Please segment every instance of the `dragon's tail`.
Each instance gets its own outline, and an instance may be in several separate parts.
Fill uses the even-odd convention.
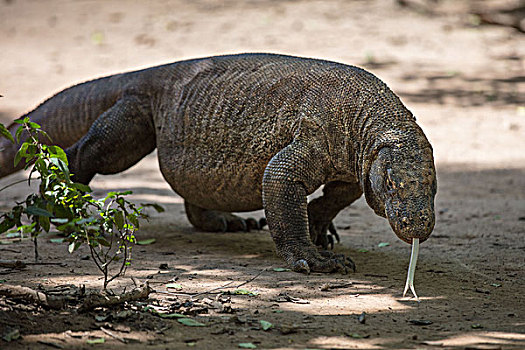
[[[51,140],[40,140],[43,142],[57,145],[63,148],[68,148],[79,140],[89,129],[92,124],[101,114],[112,106],[121,96],[129,80],[131,73],[126,73],[102,78],[75,85],[60,92],[45,101],[32,111],[27,114],[31,121],[38,123],[49,136]],[[23,161],[14,167],[14,159],[20,145],[28,137],[25,132],[21,135],[19,143],[14,144],[6,138],[0,137],[0,179],[24,167]],[[8,128],[13,136],[20,125],[13,122]]]

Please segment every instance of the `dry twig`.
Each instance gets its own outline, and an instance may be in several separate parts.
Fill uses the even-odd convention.
[[[146,284],[129,292],[124,293],[120,295],[112,296],[104,295],[100,293],[96,293],[90,294],[85,298],[83,303],[79,309],[79,312],[84,312],[99,307],[110,307],[127,302],[148,298],[149,294],[154,290],[146,283]]]
[[[128,341],[122,337],[119,337],[121,336],[115,334],[109,330],[104,328],[105,327],[100,327],[100,330],[111,337],[123,343],[127,343]]]
[[[27,287],[5,284],[0,284],[0,295],[2,295],[12,299],[19,300],[35,304],[52,309],[60,309],[64,307],[66,301],[64,297],[48,295],[42,292]]]
[[[159,293],[177,296],[189,296],[191,300],[199,296],[209,294],[218,294],[214,292],[224,289],[229,288],[234,288],[236,289],[247,284],[251,282],[257,278],[264,272],[267,270],[266,268],[262,270],[257,274],[251,278],[235,286],[231,286],[234,282],[235,281],[231,281],[222,286],[213,288],[206,291],[193,294],[192,293],[178,292],[177,293],[165,291],[159,291],[155,293]]]

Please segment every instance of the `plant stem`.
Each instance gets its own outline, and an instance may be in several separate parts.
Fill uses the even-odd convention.
[[[35,263],[38,262],[39,258],[38,249],[37,236],[35,236],[33,237],[34,249],[35,259]]]
[[[16,181],[1,188],[0,187],[0,192],[10,187],[20,183],[25,182],[28,180],[26,179],[21,179],[23,180]]]

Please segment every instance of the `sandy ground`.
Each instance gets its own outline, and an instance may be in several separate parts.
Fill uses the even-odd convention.
[[[351,255],[359,269],[350,275],[275,272],[272,268],[285,267],[277,257],[268,231],[217,235],[195,231],[186,220],[181,198],[174,194],[160,176],[154,154],[121,175],[96,177],[92,185],[98,195],[113,189],[131,189],[137,202],[148,200],[165,205],[167,212],[153,215],[139,233],[139,238],[156,238],[156,244],[136,247],[132,269],[112,286],[116,290],[133,285],[129,277],[150,281],[157,291],[165,291],[168,281],[177,280],[185,293],[204,292],[232,281],[237,285],[263,272],[243,288],[260,293],[256,296],[232,295],[230,315],[211,309],[194,317],[208,326],[194,328],[138,311],[102,322],[94,317],[110,311],[82,314],[71,311],[53,312],[0,300],[0,337],[17,328],[22,338],[8,343],[0,339],[0,348],[163,348],[231,349],[244,342],[271,349],[424,348],[496,349],[525,348],[525,99],[525,37],[513,28],[477,25],[477,17],[468,14],[490,7],[513,6],[517,1],[413,1],[414,7],[401,7],[393,1],[129,1],[10,1],[0,2],[0,110],[0,120],[5,123],[34,108],[43,99],[72,84],[100,76],[193,57],[242,52],[272,52],[322,58],[365,67],[387,82],[417,117],[434,147],[438,173],[437,222],[433,236],[422,246],[415,284],[423,302],[401,297],[411,248],[395,238],[385,220],[375,216],[362,199],[339,214],[335,221],[342,239],[334,250]],[[67,245],[50,243],[51,233],[39,241],[44,261],[65,263],[58,266],[30,266],[23,271],[1,270],[1,283],[50,288],[69,283],[99,289],[102,281],[90,261],[80,260],[87,252],[67,253]],[[0,246],[0,258],[32,261],[32,243],[27,241]],[[4,210],[31,192],[24,184],[0,192],[0,207]],[[101,325],[134,342],[123,343],[100,331]],[[309,301],[305,304],[278,302],[282,293]],[[171,304],[178,298],[159,293],[151,296],[156,300]],[[21,172],[0,181],[0,187],[25,177]],[[105,345],[88,345],[87,339],[105,336]],[[260,320],[270,321],[275,327],[265,332],[261,329]],[[432,324],[414,325],[412,320],[428,320]],[[366,323],[357,322],[361,313],[366,312]],[[321,290],[327,284],[343,288]],[[262,212],[248,214],[260,218]]]

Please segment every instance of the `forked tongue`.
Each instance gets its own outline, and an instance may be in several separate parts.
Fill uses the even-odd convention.
[[[409,287],[414,296],[418,302],[420,301],[415,291],[414,286],[414,278],[419,249],[419,238],[412,238],[412,248],[409,266],[408,271],[407,279],[404,290],[403,296],[405,296]]]

